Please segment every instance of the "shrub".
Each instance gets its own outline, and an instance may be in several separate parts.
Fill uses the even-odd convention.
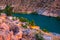
[[[60,16],[59,16],[55,18],[58,19],[56,20],[60,21]]]
[[[33,20],[29,22],[30,25],[35,26],[35,24],[34,20]]]
[[[11,16],[13,12],[12,13],[13,7],[11,7],[7,5],[5,9],[4,8],[4,12],[8,15],[6,16]]]
[[[36,34],[36,36],[35,34],[36,40],[44,40],[44,38],[40,35]]]
[[[28,22],[30,21],[26,18],[21,17],[19,18],[21,22]]]
[[[48,30],[44,29],[43,30],[44,32],[48,32]]]

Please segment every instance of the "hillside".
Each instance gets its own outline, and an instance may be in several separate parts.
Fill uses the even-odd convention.
[[[35,12],[35,11],[39,13],[37,14],[40,14],[50,16],[58,16],[59,15],[60,17],[60,0],[0,0],[0,6],[9,5],[12,7],[13,7],[13,12],[22,12],[26,13],[27,12],[28,13]]]
[[[23,20],[23,19],[27,20],[25,18],[21,18],[20,17],[20,22],[19,19],[15,18],[17,17],[7,16],[5,15],[7,14],[1,14],[0,17],[0,40],[60,40],[60,35],[56,34],[57,35],[52,35],[54,34],[46,31],[48,30],[42,31],[39,26],[34,25],[31,25],[31,21],[29,25],[29,22],[27,21],[28,22],[24,21]],[[21,22],[21,20],[22,20],[22,21]],[[33,21],[32,23],[33,24]]]

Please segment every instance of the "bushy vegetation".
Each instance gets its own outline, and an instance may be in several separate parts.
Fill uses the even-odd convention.
[[[55,18],[58,19],[56,20],[60,21],[60,16],[59,16]]]
[[[13,7],[11,7],[7,5],[5,9],[4,10],[0,10],[0,13],[6,13],[8,15],[6,16],[11,16],[13,12],[12,13]]]
[[[31,21],[26,18],[21,17],[19,18],[21,22],[27,22],[30,23],[28,24],[32,26],[36,25],[34,21],[35,20],[31,20]]]
[[[38,13],[37,12],[33,12],[29,14],[38,15]]]
[[[33,20],[29,22],[30,25],[35,26],[36,25],[34,21],[35,20]]]
[[[44,32],[50,32],[46,29],[43,29]]]
[[[30,21],[26,18],[21,17],[19,18],[21,22],[28,22]]]
[[[40,35],[36,34],[36,36],[35,34],[36,40],[44,40],[44,39],[40,33]]]
[[[22,25],[23,28],[27,28],[27,25]]]
[[[0,10],[0,13],[4,12],[2,11],[4,10]]]
[[[3,12],[7,14],[7,16],[11,16],[13,12],[12,13],[13,7],[11,7],[7,5]]]

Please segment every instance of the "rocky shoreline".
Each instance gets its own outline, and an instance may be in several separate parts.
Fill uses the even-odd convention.
[[[32,26],[32,25],[27,25],[28,23],[27,22],[21,22],[21,21],[19,21],[19,19],[17,19],[16,18],[14,20],[12,19],[13,17],[12,16],[6,16],[6,14],[3,14],[3,13],[0,15],[0,40],[60,40],[60,36],[57,36],[50,33],[44,32],[39,28],[39,26]],[[26,24],[27,25],[26,28],[24,28]],[[23,26],[24,26],[24,27]]]

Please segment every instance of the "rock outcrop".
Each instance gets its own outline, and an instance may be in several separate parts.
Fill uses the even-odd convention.
[[[37,11],[38,12],[38,14],[41,14],[41,15],[47,15],[47,16],[60,16],[60,0],[0,0],[0,4],[4,6],[4,5],[11,5],[11,7],[15,7],[13,8],[13,12],[24,12],[25,13],[27,12],[28,13],[34,12]],[[47,11],[47,14],[45,14],[46,10],[49,10]],[[3,5],[3,4],[5,4]]]
[[[17,19],[14,20],[12,20],[12,18],[11,19],[9,18],[10,17],[5,15],[5,14],[1,14],[1,16],[0,16],[0,40],[55,40],[57,38],[57,40],[60,40],[60,36],[56,36],[50,33],[43,32],[39,27],[39,26],[31,26],[31,25],[26,25],[26,23],[25,22],[22,22]],[[22,25],[26,25],[27,26],[27,28],[24,28]],[[16,25],[19,24],[19,25]],[[11,17],[12,17],[12,16]],[[37,35],[36,35],[37,34]],[[49,38],[48,38],[49,37]]]
[[[16,21],[19,19],[15,20],[9,19],[9,16],[7,16],[3,14],[1,14],[0,19],[0,40],[36,40],[35,35],[38,31],[36,31],[40,28],[36,29],[34,29],[30,28],[32,29],[28,28],[24,28],[22,25],[24,24],[25,26],[24,22],[19,23],[21,22],[20,21]],[[18,24],[20,25],[17,25]]]

